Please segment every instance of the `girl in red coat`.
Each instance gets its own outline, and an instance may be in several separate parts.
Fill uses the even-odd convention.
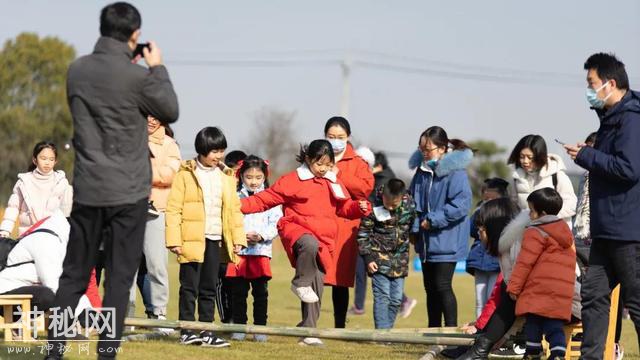
[[[350,124],[344,117],[332,117],[326,122],[324,130],[326,139],[331,143],[336,162],[332,172],[337,173],[337,178],[343,183],[353,200],[366,200],[374,188],[374,176],[366,161],[357,155],[352,146],[348,141],[351,134]],[[336,238],[334,262],[335,260],[335,267],[341,269],[336,274],[335,282],[327,276],[326,283],[334,284],[332,291],[332,296],[334,311],[335,328],[345,328],[349,299],[349,287],[354,287],[355,270],[358,253],[358,248],[356,240],[360,219],[351,219],[340,217],[337,222],[338,234]]]
[[[303,319],[298,325],[304,327],[315,327],[320,314],[320,301],[324,284],[335,285],[335,248],[337,233],[336,225],[337,215],[353,220],[369,214],[371,205],[365,200],[359,201],[352,200],[348,191],[332,170],[335,164],[335,157],[330,143],[325,140],[315,140],[303,148],[297,158],[302,165],[294,171],[283,176],[270,188],[241,200],[243,213],[247,214],[265,211],[275,206],[282,205],[284,215],[279,221],[277,226],[279,235],[292,265],[296,270],[291,289],[301,300]],[[300,343],[304,345],[323,345],[318,338],[303,338]]]
[[[572,302],[574,291],[576,256],[572,233],[567,223],[557,216],[562,207],[563,201],[559,193],[551,188],[544,188],[532,192],[527,199],[532,221],[524,233],[521,249],[512,272],[507,289],[510,297],[516,301],[515,316],[526,315],[525,334],[527,339],[525,356],[540,358],[542,351],[542,333],[550,344],[551,353],[549,359],[565,359],[566,341],[562,326],[571,319]]]

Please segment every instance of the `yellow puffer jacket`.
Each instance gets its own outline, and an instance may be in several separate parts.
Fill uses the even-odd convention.
[[[182,254],[178,256],[179,263],[197,262],[201,264],[204,260],[205,244],[205,210],[202,190],[196,178],[195,171],[196,164],[195,160],[188,160],[182,164],[173,181],[166,209],[166,244],[168,248],[178,246],[182,247]],[[222,202],[222,222],[223,236],[221,252],[221,261],[238,263],[239,259],[233,252],[233,245],[247,246],[246,237],[243,226],[243,216],[240,209],[241,205],[236,189],[236,180],[229,171],[225,170],[222,179],[223,183]]]

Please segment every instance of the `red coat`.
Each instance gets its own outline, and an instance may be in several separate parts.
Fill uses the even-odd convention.
[[[516,315],[518,316],[530,313],[548,318],[569,321],[571,317],[572,304],[576,274],[576,253],[573,244],[572,232],[564,220],[554,217],[555,221],[536,224],[537,221],[524,232],[521,250],[517,258],[507,289],[508,293],[517,295],[516,308]],[[545,216],[541,219],[549,218]]]
[[[341,270],[336,274],[338,286],[353,287],[355,275],[356,259],[358,255],[358,248],[356,239],[358,230],[360,223],[360,219],[351,220],[351,219],[340,218],[338,221],[338,232],[336,244],[336,255],[334,259],[337,265],[335,266]],[[348,143],[343,158],[336,164],[339,169],[337,176],[347,189],[353,200],[366,200],[372,191],[374,186],[374,176],[367,163],[360,157],[355,152],[351,144]]]
[[[296,170],[285,175],[269,188],[252,196],[241,199],[243,214],[261,212],[278,205],[283,205],[283,216],[279,221],[277,227],[281,240],[289,258],[291,265],[295,267],[295,258],[293,250],[293,246],[300,237],[306,234],[314,235],[319,241],[318,261],[325,274],[325,285],[336,285],[335,250],[336,237],[338,233],[336,223],[338,219],[337,214],[350,219],[357,219],[368,214],[370,210],[362,213],[357,202],[352,200],[343,184],[331,173],[327,177],[321,178],[314,177],[306,166],[302,166]]]

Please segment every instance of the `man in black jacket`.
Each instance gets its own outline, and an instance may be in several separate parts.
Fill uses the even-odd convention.
[[[89,282],[90,273],[96,262],[100,242],[104,246],[106,277],[103,307],[115,309],[114,329],[101,332],[97,350],[100,358],[114,358],[121,338],[130,287],[141,258],[151,179],[146,114],[173,123],[178,118],[178,102],[166,69],[163,65],[160,50],[153,41],[142,53],[149,69],[134,64],[133,53],[140,34],[141,18],[137,9],[128,3],[118,2],[102,8],[100,20],[100,36],[92,54],[81,57],[70,65],[67,77],[67,96],[74,123],[73,143],[76,153],[74,172],[74,202],[70,220],[71,228],[69,242],[54,306],[59,308],[55,322],[49,329],[49,359],[61,358],[65,337],[63,325],[70,315],[64,312],[68,308],[74,308]]]
[[[582,288],[582,317],[584,333],[581,349],[581,359],[602,359],[607,332],[610,303],[610,292],[620,283],[623,302],[628,309],[637,331],[640,327],[640,224],[640,148],[640,94],[630,90],[628,78],[624,65],[614,55],[599,53],[591,56],[584,65],[588,80],[587,100],[598,115],[600,123],[593,148],[582,144],[576,146],[564,145],[567,151],[577,164],[589,171],[590,228],[592,241],[588,269]]]

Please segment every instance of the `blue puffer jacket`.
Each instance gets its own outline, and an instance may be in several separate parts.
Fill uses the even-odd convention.
[[[638,141],[640,137],[640,93],[628,91],[618,104],[605,111],[597,110],[601,123],[596,136],[595,147],[583,147],[579,152],[575,162],[589,172],[590,220],[591,236],[593,240],[603,239],[640,242],[640,145]]]
[[[500,266],[497,257],[491,256],[487,251],[485,247],[481,242],[478,235],[478,228],[475,224],[475,218],[480,208],[478,208],[471,217],[469,221],[470,225],[470,235],[474,240],[469,252],[466,263],[466,271],[472,275],[474,275],[475,270],[487,272],[500,272]]]
[[[412,231],[418,234],[415,249],[423,262],[454,262],[462,260],[466,257],[469,232],[468,214],[471,208],[472,194],[465,168],[469,165],[473,157],[472,150],[454,150],[444,155],[436,165],[434,170],[424,164],[418,167],[411,183],[410,191],[416,203],[417,217]],[[431,229],[423,230],[419,225],[425,218],[431,225]]]

